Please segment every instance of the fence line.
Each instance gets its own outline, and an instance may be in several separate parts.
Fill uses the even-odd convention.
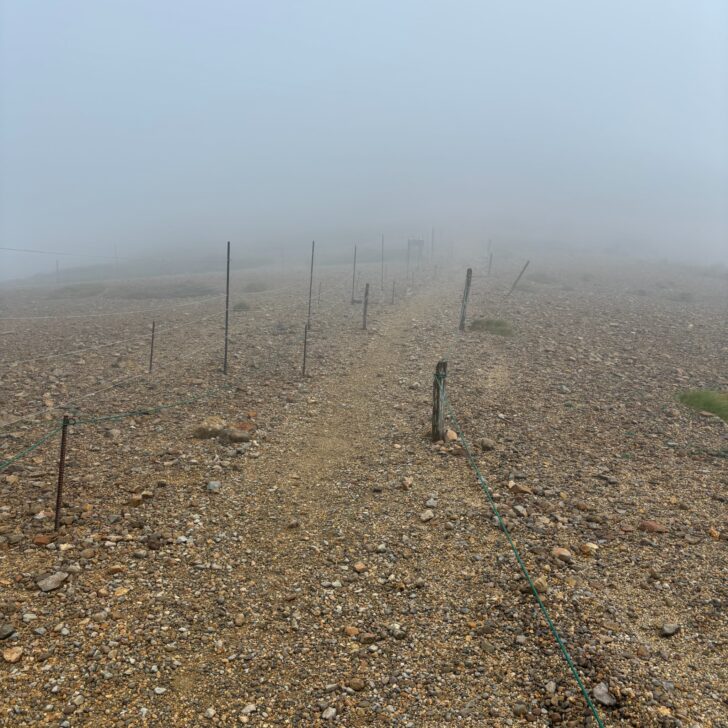
[[[50,354],[9,362],[4,361],[0,362],[0,366],[9,367],[13,367],[21,364],[30,363],[37,361],[58,358],[63,358],[77,354],[115,346],[121,344],[148,339],[149,334],[146,332],[136,336],[107,343],[94,345],[56,354]],[[165,327],[163,323],[157,327],[157,332],[162,333],[182,328],[206,321],[223,314],[219,312],[195,320]]]
[[[585,686],[560,634],[555,626],[548,610],[543,602],[519,551],[499,511],[487,482],[481,473],[474,456],[462,429],[445,389],[443,375],[435,374],[435,383],[439,390],[440,401],[444,403],[450,418],[460,439],[469,464],[475,475],[482,490],[486,496],[490,506],[497,520],[499,528],[504,534],[513,553],[519,568],[528,583],[529,587],[566,663],[578,686],[592,715],[600,728],[604,728],[604,723]]]
[[[81,393],[69,399],[62,404],[50,408],[46,407],[38,409],[9,421],[0,424],[0,430],[7,428],[15,424],[32,419],[37,416],[72,407],[77,401],[91,397],[114,388],[126,382],[142,378],[150,374],[146,371],[123,377],[110,383],[106,386],[88,393]],[[158,371],[165,369],[174,364],[190,359],[210,346],[209,342],[179,357],[173,361],[156,367]],[[187,326],[222,315],[221,313],[215,313],[192,322],[188,322],[161,329],[162,333]],[[335,310],[341,305],[338,301],[330,300],[330,310]],[[258,292],[262,293],[271,293],[282,290],[290,290],[290,288],[279,288]],[[241,334],[245,331],[234,331],[233,335]],[[146,334],[138,338],[146,338]],[[158,373],[155,371],[152,376]],[[305,301],[302,297],[301,302]]]

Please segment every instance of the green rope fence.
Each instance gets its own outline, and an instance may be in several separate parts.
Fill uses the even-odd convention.
[[[488,500],[501,530],[506,537],[520,569],[529,584],[531,591],[548,626],[599,728],[604,728],[604,724],[599,714],[559,633],[555,626],[547,609],[542,600],[526,566],[497,507],[489,487],[479,469],[444,387],[444,377],[436,376],[435,380],[439,386],[441,400],[445,402],[450,417],[460,438],[470,466],[474,472],[480,485]]]
[[[58,425],[43,436],[37,441],[19,453],[6,460],[0,462],[0,472],[6,470],[9,466],[25,457],[35,450],[57,433],[62,429],[62,425]]]
[[[176,401],[171,403],[104,415],[81,418],[75,417],[72,424],[76,426],[119,420],[134,416],[146,416],[199,401],[222,392],[232,384],[227,382],[220,386],[209,389],[197,396]],[[57,425],[38,440],[20,452],[8,459],[0,462],[0,473],[14,463],[24,458],[39,447],[56,434],[61,431],[63,425]],[[74,408],[69,407],[69,412]]]

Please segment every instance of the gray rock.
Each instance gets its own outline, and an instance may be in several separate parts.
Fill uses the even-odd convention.
[[[431,509],[427,509],[420,514],[420,520],[423,522],[427,522],[433,519],[434,517],[434,513]]]
[[[616,705],[617,701],[614,695],[609,692],[608,686],[604,681],[595,686],[592,690],[593,697],[601,704],[608,707]]]
[[[59,588],[66,580],[68,578],[69,574],[65,572],[56,572],[53,574],[39,579],[37,582],[38,587],[44,592],[49,592]]]
[[[250,432],[238,429],[231,428],[223,430],[221,437],[232,443],[247,443],[251,441]]]
[[[667,623],[662,626],[661,631],[661,635],[664,637],[670,637],[674,635],[680,631],[680,625],[671,623]]]
[[[322,712],[321,716],[323,720],[333,720],[335,717],[337,712],[334,707],[329,706]]]
[[[206,488],[208,492],[212,492],[216,493],[220,491],[222,486],[220,481],[208,481]]]
[[[8,623],[3,623],[5,624],[0,625],[0,641],[8,638],[14,634],[16,630],[12,625]]]

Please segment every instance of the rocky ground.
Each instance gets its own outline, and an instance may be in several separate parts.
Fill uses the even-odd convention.
[[[308,377],[299,376],[306,289],[303,273],[253,294],[245,277],[235,281],[234,298],[251,304],[232,318],[230,375],[220,375],[220,302],[119,301],[105,297],[54,304],[54,314],[110,313],[96,318],[13,320],[12,315],[48,315],[49,303],[26,294],[4,300],[1,459],[20,451],[57,421],[60,405],[74,399],[79,418],[166,404],[205,393],[199,400],[151,413],[72,427],[63,524],[56,537],[51,526],[58,436],[0,474],[0,682],[3,724],[90,726],[235,725],[578,726],[595,725],[464,454],[462,437],[433,445],[428,439],[433,369],[439,357],[448,356],[447,394],[493,497],[606,726],[728,726],[726,676],[726,504],[728,429],[721,420],[685,409],[674,397],[682,387],[727,387],[726,280],[662,266],[603,267],[535,261],[514,295],[503,298],[521,264],[514,259],[497,264],[492,278],[477,266],[468,316],[505,319],[515,328],[512,337],[456,330],[463,271],[421,271],[393,305],[380,291],[374,267],[369,329],[361,330],[361,305],[351,306],[347,271],[324,270],[320,305],[314,296]],[[147,376],[149,313],[116,314],[159,306],[158,368]],[[89,349],[61,361],[36,357],[78,348]],[[35,420],[12,421],[38,409]]]

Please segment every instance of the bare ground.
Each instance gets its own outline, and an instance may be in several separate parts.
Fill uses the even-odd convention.
[[[476,278],[469,313],[509,320],[514,337],[455,331],[461,275],[418,284],[394,306],[374,301],[369,332],[360,329],[361,308],[347,304],[346,273],[329,273],[311,333],[310,378],[298,377],[302,323],[300,282],[266,294],[233,325],[231,385],[193,404],[72,429],[64,527],[48,546],[33,541],[50,532],[56,441],[0,474],[0,620],[15,630],[0,647],[23,649],[17,661],[0,663],[6,725],[411,725],[594,725],[462,450],[462,441],[432,445],[427,434],[434,364],[448,355],[448,396],[532,577],[547,578],[543,598],[590,692],[603,682],[609,696],[595,702],[606,725],[726,726],[726,424],[676,405],[675,392],[690,386],[727,387],[725,282],[671,270],[608,271],[594,278],[565,268],[529,281],[509,299],[510,269],[492,280]],[[188,368],[175,364],[182,351],[208,351],[220,332],[218,319],[208,331],[170,330],[155,378],[144,376],[145,339],[79,355],[56,369],[43,360],[4,368],[1,383],[6,421],[36,406],[46,409],[125,374],[136,379],[78,404],[82,416],[169,402],[222,384],[214,354],[190,356]],[[50,322],[31,338],[25,325],[9,326],[13,361],[69,349],[70,340],[98,347],[110,328],[81,319],[66,321],[66,333]],[[238,445],[191,437],[195,426],[209,416],[255,423],[253,442]],[[2,458],[32,441],[44,427],[23,422],[5,428]],[[37,577],[59,571],[69,575],[56,591],[39,592]],[[137,323],[114,324],[119,339],[145,334],[146,316]],[[176,311],[169,324],[181,325],[211,311],[205,304],[193,314]],[[69,302],[65,311],[84,311],[88,303]],[[210,480],[220,481],[219,493],[206,490]]]

